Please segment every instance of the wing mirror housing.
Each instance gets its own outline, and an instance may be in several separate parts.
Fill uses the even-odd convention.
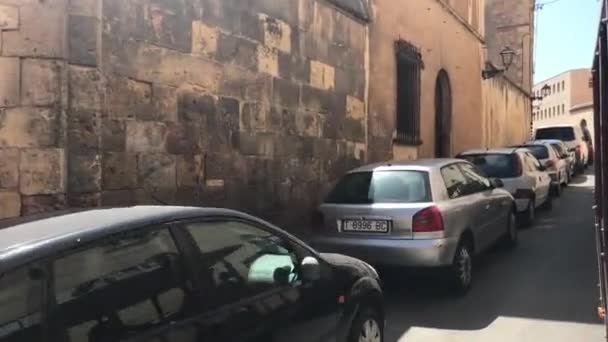
[[[491,185],[492,183],[493,188],[502,188],[504,187],[504,183],[501,179],[497,178],[495,178],[491,180]]]
[[[319,280],[321,277],[321,266],[318,260],[314,257],[308,256],[303,259],[300,266],[300,273],[302,278],[305,282],[309,282]]]

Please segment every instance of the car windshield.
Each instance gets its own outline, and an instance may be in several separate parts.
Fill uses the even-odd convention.
[[[330,193],[325,203],[342,204],[359,204],[382,203],[421,203],[430,201],[430,194],[428,177],[428,173],[420,171],[376,171],[372,172],[360,172],[347,174],[341,179]]]
[[[470,162],[471,162],[484,172],[487,177],[494,178],[512,178],[518,176],[515,164],[517,156],[512,154],[478,154],[476,155],[465,155],[460,157]]]
[[[574,129],[571,127],[552,127],[548,128],[541,128],[536,131],[536,139],[538,140],[551,139],[555,139],[565,141],[570,141],[575,140]]]
[[[554,144],[551,144],[554,148],[558,154],[558,155],[562,156],[567,154],[567,152],[563,149],[561,145],[557,143],[552,143]]]

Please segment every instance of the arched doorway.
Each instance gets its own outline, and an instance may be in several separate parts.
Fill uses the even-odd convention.
[[[452,108],[452,104],[451,87],[448,75],[446,71],[442,69],[437,76],[435,90],[435,153],[436,157],[451,157],[451,130]]]

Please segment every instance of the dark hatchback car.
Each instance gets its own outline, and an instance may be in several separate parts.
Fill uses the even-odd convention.
[[[132,207],[59,213],[50,217],[0,222],[0,267],[0,342],[107,342],[130,341],[172,342],[235,341],[378,341],[382,341],[384,322],[382,292],[376,271],[364,262],[340,255],[319,254],[294,237],[259,219],[230,210],[177,207]]]

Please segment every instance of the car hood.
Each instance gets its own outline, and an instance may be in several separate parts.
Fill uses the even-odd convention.
[[[379,279],[378,273],[372,266],[365,262],[359,259],[344,255],[340,254],[326,253],[321,253],[322,258],[333,266],[343,271],[345,271],[358,278],[361,277],[372,277],[376,279]]]

